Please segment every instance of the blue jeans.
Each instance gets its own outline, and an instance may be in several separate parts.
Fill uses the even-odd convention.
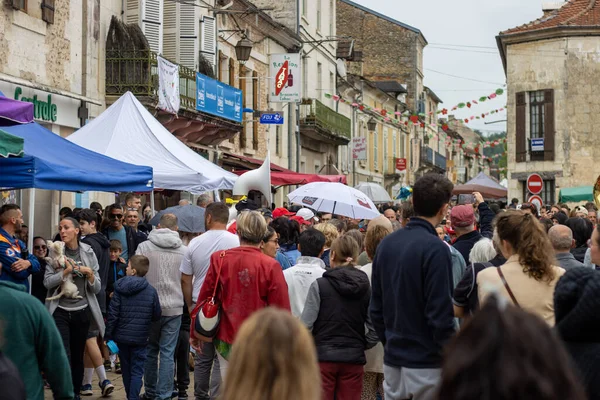
[[[144,366],[147,356],[147,351],[146,346],[139,346],[129,345],[121,343],[117,343],[119,350],[119,357],[121,364],[123,382],[126,392],[128,400],[138,400],[142,386],[142,378],[144,374]]]
[[[145,365],[144,387],[146,396],[151,399],[170,400],[174,387],[174,375],[175,371],[174,354],[179,335],[179,331],[182,317],[181,315],[172,317],[163,317],[158,321],[152,323],[149,340],[147,358]],[[159,361],[159,353],[160,355],[160,364]]]

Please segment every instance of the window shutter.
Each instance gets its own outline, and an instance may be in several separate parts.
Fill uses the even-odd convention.
[[[56,0],[42,0],[41,6],[42,10],[42,20],[50,24],[54,23],[55,1]]]
[[[162,52],[162,47],[163,31],[162,22],[163,18],[162,11],[163,0],[142,0],[142,24],[141,28],[148,41],[151,51],[161,55]]]
[[[555,157],[555,128],[554,105],[554,89],[544,90],[545,111],[544,128],[544,161],[554,161]]]
[[[179,43],[180,49],[178,62],[184,66],[196,70],[197,66],[198,49],[197,48],[198,30],[195,13],[196,8],[192,2],[186,3],[182,2],[179,4],[180,8],[179,20],[180,24]]]
[[[202,34],[201,41],[201,46],[200,51],[203,56],[214,66],[216,62],[216,23],[214,18],[205,16],[201,23],[201,30]]]
[[[253,71],[252,76],[252,84],[253,106],[254,111],[259,109],[259,88],[258,73],[255,71]],[[258,121],[254,118],[253,127],[253,149],[258,151],[259,143],[259,125]]]
[[[128,24],[140,24],[139,18],[140,16],[140,0],[127,0],[126,4],[125,17],[125,22]]]
[[[242,108],[246,108],[248,103],[247,100],[247,94],[246,85],[247,79],[243,78],[246,73],[245,68],[241,67],[239,73],[239,87],[242,91]],[[243,122],[242,131],[240,137],[240,149],[246,149],[247,129],[248,124]]]
[[[526,142],[526,112],[527,108],[526,103],[526,92],[520,92],[516,94],[516,137],[515,141],[516,155],[516,162],[525,162],[526,160],[527,149]]]
[[[163,44],[162,55],[169,60],[173,62],[179,62],[177,43],[178,29],[178,3],[171,1],[166,1],[164,5],[163,26]]]

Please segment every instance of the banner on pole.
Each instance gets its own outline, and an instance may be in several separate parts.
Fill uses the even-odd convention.
[[[356,137],[352,139],[352,154],[353,160],[367,160],[367,142],[366,137]]]
[[[168,61],[158,55],[158,76],[159,80],[158,103],[158,108],[172,114],[177,114],[180,106],[179,77],[179,66]]]
[[[270,91],[269,102],[301,102],[301,86],[302,88],[300,65],[300,54],[292,53],[288,54],[274,54],[270,55],[270,81],[269,85]]]

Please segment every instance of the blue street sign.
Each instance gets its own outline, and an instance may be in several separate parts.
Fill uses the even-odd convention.
[[[544,143],[544,138],[532,138],[531,141],[531,151],[544,151],[545,144]]]
[[[269,124],[282,125],[284,122],[284,118],[282,114],[282,113],[275,112],[273,113],[262,113],[260,119],[260,123],[263,124]]]

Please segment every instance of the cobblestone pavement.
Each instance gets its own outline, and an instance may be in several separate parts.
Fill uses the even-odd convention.
[[[115,400],[126,400],[126,396],[125,389],[123,385],[122,376],[111,372],[107,372],[107,377],[115,387],[115,389],[110,397],[102,398],[97,376],[95,374],[92,385],[94,392],[93,396],[82,396],[82,400],[110,399]],[[194,399],[193,392],[193,372],[190,372],[190,386],[188,389],[188,399],[193,400]],[[52,393],[51,389],[46,389],[44,399],[47,400],[53,400]],[[143,394],[143,388],[142,391]]]

